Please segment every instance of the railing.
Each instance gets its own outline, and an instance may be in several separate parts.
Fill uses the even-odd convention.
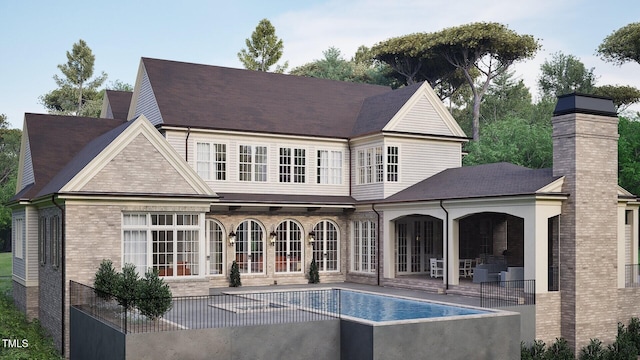
[[[640,287],[640,264],[627,264],[625,267],[625,287],[629,288],[634,287]]]
[[[152,319],[145,317],[134,307],[128,307],[125,300],[109,294],[100,294],[94,288],[72,281],[70,281],[70,305],[99,319],[126,333],[169,331],[185,329],[199,329],[314,321],[339,317],[340,290],[314,290],[258,293],[258,292],[201,296],[190,296],[172,297],[171,309],[160,318]],[[135,303],[158,299],[133,299]]]
[[[483,307],[493,308],[513,306],[530,305],[535,304],[535,280],[514,280],[512,281],[502,281],[482,282],[480,287],[481,305]]]

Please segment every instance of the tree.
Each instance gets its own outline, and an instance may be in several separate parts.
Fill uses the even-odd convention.
[[[603,60],[621,65],[627,62],[634,61],[640,64],[640,22],[629,24],[615,31],[604,39],[602,43],[598,46],[597,52]]]
[[[102,98],[98,89],[106,79],[107,75],[103,72],[97,77],[91,80],[94,72],[94,67],[95,57],[90,49],[84,40],[80,39],[77,43],[74,43],[71,52],[67,51],[67,62],[64,64],[59,64],[58,68],[64,76],[64,78],[57,75],[53,76],[58,88],[40,97],[41,103],[52,113],[82,116],[96,116],[100,110]]]
[[[502,24],[479,22],[445,29],[433,34],[430,49],[433,53],[443,57],[452,65],[463,73],[465,78],[473,93],[473,115],[472,124],[473,140],[476,141],[480,139],[479,123],[482,98],[494,78],[505,71],[515,62],[533,57],[541,45],[530,35],[519,35]],[[480,80],[473,76],[474,69],[484,76],[484,80]]]
[[[118,287],[118,283],[120,279],[118,274],[113,265],[112,261],[107,259],[103,259],[95,275],[94,283],[94,287],[96,291],[97,296],[106,300],[110,300],[112,297],[117,295]]]
[[[393,85],[394,79],[388,75],[388,69],[381,64],[366,56],[366,47],[360,47],[354,58],[350,61],[346,60],[342,55],[340,50],[334,47],[331,47],[323,52],[324,58],[302,65],[291,70],[290,74],[293,75],[344,81],[375,84],[389,86]]]
[[[501,162],[508,162],[530,168],[544,168],[552,166],[553,157],[552,140],[551,136],[552,130],[550,124],[532,123],[524,119],[516,117],[510,117],[503,120],[492,122],[482,128],[482,136],[479,141],[470,142],[467,147],[469,154],[464,157],[464,165],[474,165]]]
[[[604,85],[602,86],[598,86],[593,89],[593,94],[608,97],[612,99],[616,107],[618,112],[625,111],[629,106],[639,102],[640,100],[640,89],[631,86],[613,85]]]
[[[17,176],[22,132],[18,129],[9,129],[9,123],[6,114],[0,114],[0,230],[5,230],[11,228],[11,210],[4,205],[16,194],[16,180]]]
[[[481,118],[487,123],[497,121],[509,117],[519,117],[525,119],[530,119],[532,114],[532,96],[522,79],[517,80],[513,78],[513,71],[507,71],[495,77],[493,82],[489,87],[483,99],[481,111]]]
[[[319,273],[319,271],[315,258],[312,258],[312,261],[310,265],[308,283],[312,284],[316,284],[320,282]]]
[[[572,55],[566,55],[561,52],[557,52],[552,55],[552,60],[546,60],[541,66],[541,74],[538,80],[538,86],[540,91],[543,96],[552,97],[554,98],[561,95],[577,92],[588,94],[593,93],[596,81],[594,73],[594,68],[587,69],[579,59]]]
[[[619,185],[634,194],[640,194],[640,122],[626,117],[619,117],[619,124],[618,157],[618,181]]]
[[[239,269],[239,267],[235,259],[232,263],[231,267],[230,276],[230,286],[233,287],[237,287],[241,286],[241,277]]]
[[[152,320],[155,320],[163,315],[172,308],[172,294],[169,286],[158,275],[158,269],[149,269],[145,274],[145,276],[138,285],[138,293],[137,293],[139,301],[136,302],[136,306],[141,314]]]
[[[275,28],[268,19],[262,19],[250,37],[245,40],[246,45],[246,49],[242,49],[237,55],[239,59],[243,64],[246,69],[269,72],[269,68],[278,62],[283,53],[283,41],[276,36],[275,32]],[[277,66],[275,72],[279,73],[283,73],[288,66],[288,62],[281,66]]]
[[[428,82],[442,100],[448,98],[460,88],[466,81],[460,72],[457,72],[455,67],[443,57],[432,51],[433,39],[433,34],[425,33],[415,33],[386,40],[375,45],[370,51],[372,57],[377,60],[386,64],[394,70],[396,79],[402,84],[408,85],[424,81]]]

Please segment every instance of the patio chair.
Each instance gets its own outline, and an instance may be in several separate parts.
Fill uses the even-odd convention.
[[[430,258],[430,275],[432,278],[436,278],[443,277],[443,261],[435,258]]]
[[[459,276],[465,278],[473,276],[472,260],[470,259],[461,259],[460,262],[459,272]]]

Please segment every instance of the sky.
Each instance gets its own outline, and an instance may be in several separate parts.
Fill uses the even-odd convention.
[[[104,72],[108,74],[107,84],[118,81],[134,85],[141,57],[147,57],[237,68],[243,68],[236,55],[261,19],[268,18],[275,27],[277,36],[285,43],[282,61],[288,60],[290,69],[321,58],[328,47],[337,47],[346,59],[350,59],[361,44],[370,47],[389,38],[417,32],[434,32],[445,28],[481,21],[502,23],[519,34],[533,35],[542,46],[535,58],[518,63],[514,67],[516,77],[523,80],[535,97],[540,66],[556,52],[576,56],[589,68],[593,68],[599,85],[628,85],[640,88],[640,64],[633,63],[617,66],[602,61],[596,54],[597,47],[611,33],[628,24],[640,21],[640,0],[456,0],[452,1],[418,0],[296,0],[292,1],[144,0],[77,1],[73,0],[0,0],[0,114],[6,114],[12,128],[22,128],[24,112],[46,113],[46,109],[40,104],[39,97],[56,88],[53,76],[61,74],[56,65],[66,63],[66,54],[79,39],[85,40],[95,56],[95,75]]]

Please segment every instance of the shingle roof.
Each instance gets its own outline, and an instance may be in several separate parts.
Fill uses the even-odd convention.
[[[35,183],[15,196],[13,200],[33,198],[92,140],[124,123],[122,120],[89,118],[83,117],[36,114],[26,113],[25,118],[25,125],[28,133],[30,149],[34,172]]]
[[[347,82],[228,68],[171,61],[143,58],[143,62],[165,125],[274,133],[344,138],[351,136],[363,104],[367,98],[376,97],[377,101],[369,100],[369,104],[382,100],[379,95],[388,94],[395,98],[397,92],[383,86]],[[372,127],[360,124],[367,132]],[[382,123],[384,119],[377,119],[376,124]]]
[[[426,201],[430,200],[476,198],[501,196],[530,195],[561,177],[552,175],[552,169],[531,169],[504,162],[491,164],[453,168],[445,170],[387,198],[382,202]]]
[[[127,120],[130,105],[133,93],[131,92],[124,91],[106,90],[106,95],[108,99],[114,119],[118,119]]]

